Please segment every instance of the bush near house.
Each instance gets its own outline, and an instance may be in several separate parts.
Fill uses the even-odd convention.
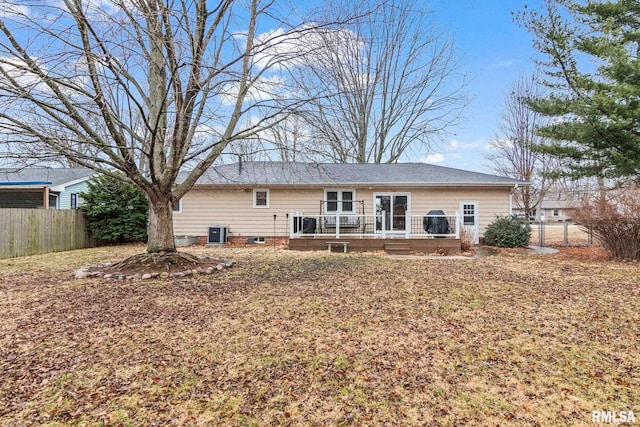
[[[93,179],[88,184],[88,191],[81,195],[84,200],[83,209],[89,221],[88,229],[98,240],[108,243],[141,242],[147,239],[148,202],[143,192],[133,185],[117,178],[103,175]]]
[[[494,221],[488,225],[485,231],[483,239],[483,243],[490,246],[509,248],[522,247],[528,246],[531,234],[531,227],[523,221],[512,217],[499,217]]]

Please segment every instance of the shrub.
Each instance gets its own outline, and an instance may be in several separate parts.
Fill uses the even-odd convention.
[[[110,243],[117,243],[145,241],[147,236],[148,202],[145,195],[134,185],[114,177],[100,176],[88,182],[88,192],[80,194],[84,200],[83,209],[88,219],[88,230],[100,241]]]
[[[612,258],[623,260],[640,260],[640,191],[629,189],[626,193],[611,200],[607,200],[603,197],[593,200],[588,200],[584,202],[581,208],[574,213],[573,218],[585,229],[592,232],[594,237],[596,237]]]
[[[490,246],[510,248],[519,247],[524,247],[529,245],[531,234],[531,230],[530,225],[521,220],[509,217],[499,217],[494,221],[488,225],[485,231],[483,239],[483,243]]]
[[[460,230],[461,251],[466,252],[470,251],[472,249],[473,245],[472,236],[470,232],[464,227],[463,226]]]

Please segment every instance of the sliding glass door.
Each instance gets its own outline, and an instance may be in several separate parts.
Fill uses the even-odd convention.
[[[377,193],[374,195],[376,216],[376,232],[390,232],[404,233],[408,225],[406,222],[406,216],[409,212],[409,194],[405,193]]]

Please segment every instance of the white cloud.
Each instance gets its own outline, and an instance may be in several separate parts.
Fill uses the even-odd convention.
[[[444,160],[444,155],[441,153],[435,153],[425,156],[421,161],[421,162],[426,163],[442,163]]]
[[[261,68],[271,67],[275,65],[286,67],[303,65],[309,62],[320,65],[328,62],[333,65],[336,56],[346,61],[351,60],[354,56],[359,55],[364,44],[358,35],[347,29],[323,29],[315,28],[313,24],[310,24],[287,33],[284,29],[279,28],[257,35],[254,42],[256,54],[254,58],[254,66]],[[235,36],[241,41],[242,34]]]
[[[513,66],[515,62],[512,60],[500,60],[491,64],[490,68],[508,68]]]
[[[12,79],[20,86],[30,91],[33,90],[48,90],[40,78],[40,77],[33,73],[25,62],[19,58],[15,57],[0,57],[0,69],[3,74],[0,78],[0,87],[13,87]],[[40,64],[38,65],[45,71],[47,68]],[[38,59],[34,57],[32,60],[36,63],[38,63]]]
[[[447,143],[446,149],[450,151],[460,151],[458,152],[484,150],[488,148],[490,144],[487,144],[484,140],[462,141],[456,140],[454,139]]]
[[[0,17],[5,18],[14,18],[18,17],[27,16],[30,14],[30,10],[28,6],[14,4],[11,2],[4,1],[0,1]]]
[[[487,150],[492,150],[500,148],[507,148],[512,146],[513,142],[507,139],[503,138],[500,138],[493,141],[487,145]]]
[[[255,81],[246,96],[246,100],[250,102],[254,102],[277,98],[279,93],[282,93],[282,90],[285,86],[285,80],[280,76],[275,75],[273,76],[261,77],[259,80]],[[234,105],[239,94],[239,83],[233,83],[223,88],[221,98],[224,105]]]

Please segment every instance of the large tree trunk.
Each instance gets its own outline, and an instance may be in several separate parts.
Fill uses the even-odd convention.
[[[176,252],[175,241],[174,241],[172,216],[173,212],[173,206],[169,195],[155,195],[149,198],[149,209],[148,232],[147,253],[168,252]]]

